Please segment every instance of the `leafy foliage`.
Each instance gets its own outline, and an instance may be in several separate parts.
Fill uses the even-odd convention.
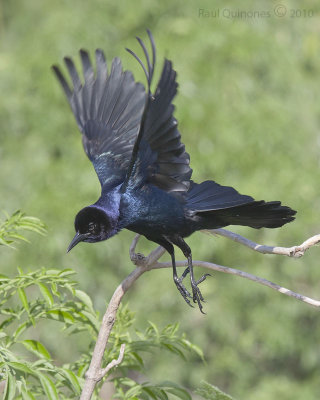
[[[179,324],[171,324],[160,330],[156,325],[151,322],[144,332],[136,330],[133,339],[128,330],[134,321],[133,314],[129,311],[127,307],[121,307],[119,312],[117,321],[109,341],[112,345],[106,354],[106,361],[116,357],[119,351],[119,343],[126,343],[126,351],[124,359],[118,369],[122,376],[113,378],[113,381],[116,389],[115,398],[125,400],[137,397],[142,400],[149,399],[167,399],[170,393],[181,399],[191,399],[189,393],[183,388],[172,382],[161,382],[158,384],[152,384],[149,382],[138,383],[129,377],[131,371],[136,371],[144,375],[148,374],[141,354],[147,352],[155,355],[156,351],[165,350],[186,360],[187,353],[193,352],[203,359],[202,351],[198,347],[191,343],[182,335],[178,333]]]
[[[3,212],[6,217],[5,221],[0,221],[0,245],[11,246],[13,242],[17,240],[28,241],[24,236],[20,234],[20,231],[32,231],[41,234],[46,234],[46,227],[38,218],[27,216],[22,212],[19,209],[10,216],[5,212]]]
[[[94,311],[86,295],[75,287],[75,282],[70,279],[74,272],[70,270],[48,270],[42,269],[25,274],[20,268],[18,276],[11,278],[0,276],[0,307],[1,322],[0,326],[1,332],[0,364],[3,372],[3,378],[7,380],[5,399],[15,398],[30,399],[44,394],[48,399],[73,398],[80,393],[81,376],[77,376],[74,371],[66,366],[57,367],[45,345],[29,336],[29,328],[36,327],[41,320],[53,320],[59,322],[64,330],[73,333],[83,330],[88,330],[95,337],[99,323],[97,315]],[[23,349],[27,350],[27,358],[23,357]],[[20,397],[16,397],[17,390]]]
[[[17,275],[12,278],[0,275],[0,379],[6,382],[3,399],[31,400],[44,397],[50,400],[78,398],[84,379],[84,374],[90,365],[91,353],[95,343],[101,322],[89,296],[84,292],[76,288],[77,283],[73,279],[75,272],[69,269],[60,270],[43,268],[26,273],[19,267]],[[121,344],[126,343],[126,352],[122,363],[118,368],[117,375],[112,379],[115,389],[114,399],[168,400],[172,396],[184,400],[192,400],[187,390],[172,382],[161,382],[155,385],[147,381],[140,383],[129,377],[132,372],[143,374],[147,372],[142,355],[147,352],[153,355],[155,351],[165,350],[186,360],[187,353],[194,352],[199,358],[203,359],[202,351],[178,332],[179,324],[171,324],[161,330],[150,321],[144,332],[136,330],[133,334],[129,331],[134,322],[134,314],[125,306],[121,306],[118,312],[117,320],[110,336],[108,349],[105,354],[104,363],[105,365],[118,356]],[[41,341],[35,339],[32,333],[42,321],[54,320],[68,334],[68,338],[84,330],[90,338],[88,349],[79,359],[61,366],[56,365],[55,358]],[[44,226],[37,218],[25,217],[23,213],[17,212],[2,225],[2,234],[8,246],[12,243],[11,239],[26,240],[22,235],[16,236],[16,230],[27,227],[38,233],[44,233]],[[97,387],[93,399],[100,398],[98,393],[103,381]]]
[[[18,275],[11,279],[2,275],[0,279],[0,314],[1,318],[0,331],[0,359],[1,377],[6,383],[4,399],[20,399],[27,400],[45,396],[50,400],[78,398],[84,378],[84,373],[88,369],[92,351],[97,335],[100,323],[98,314],[94,311],[91,300],[87,294],[76,288],[76,282],[72,279],[75,272],[71,270],[50,270],[40,269],[26,274],[20,268]],[[150,321],[144,332],[136,330],[133,334],[129,332],[134,322],[134,316],[126,305],[119,309],[116,323],[110,337],[108,349],[105,355],[104,364],[107,365],[112,359],[117,357],[122,343],[126,343],[126,352],[122,363],[117,369],[117,376],[112,379],[115,387],[114,398],[123,400],[134,399],[146,400],[151,399],[167,400],[172,396],[184,400],[191,400],[190,393],[175,383],[166,381],[155,384],[146,381],[139,383],[128,376],[134,371],[143,374],[147,372],[143,358],[143,353],[148,352],[155,356],[155,351],[165,350],[186,360],[188,353],[193,352],[203,360],[202,351],[180,334],[178,324],[169,325],[161,330]],[[88,349],[78,360],[60,367],[54,364],[54,358],[43,343],[30,337],[30,328],[36,328],[41,320],[55,320],[69,336],[85,330],[91,339]],[[215,399],[227,399],[227,397],[204,397]],[[103,382],[98,387],[94,398],[99,398],[97,393]],[[27,356],[24,355],[23,349],[27,351]],[[203,390],[199,394],[208,393]]]

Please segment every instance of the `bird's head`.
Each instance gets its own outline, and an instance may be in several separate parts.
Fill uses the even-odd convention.
[[[89,206],[84,208],[76,215],[75,222],[75,226],[76,234],[68,247],[67,252],[68,252],[81,241],[90,243],[99,242],[105,240],[109,238],[117,233],[117,218],[110,215],[102,209],[94,206]]]

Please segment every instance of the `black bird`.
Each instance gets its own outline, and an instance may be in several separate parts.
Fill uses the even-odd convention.
[[[191,180],[192,170],[189,165],[190,158],[182,143],[176,120],[173,115],[174,109],[172,101],[177,92],[176,72],[172,69],[172,62],[165,59],[161,75],[155,91],[151,93],[151,88],[156,60],[155,44],[151,33],[147,30],[153,54],[151,60],[143,40],[137,38],[146,59],[146,66],[135,53],[127,49],[141,65],[147,78],[147,92],[141,83],[136,83],[130,71],[123,71],[119,58],[113,59],[109,74],[104,54],[99,48],[95,53],[96,74],[93,69],[88,53],[80,49],[84,80],[83,84],[72,61],[68,56],[64,60],[72,81],[71,88],[57,66],[52,67],[65,93],[82,134],[83,146],[96,171],[102,188],[100,197],[97,202],[84,208],[76,215],[75,222],[76,235],[69,246],[68,251],[81,241],[93,243],[106,240],[125,228],[140,234],[165,248],[171,256],[174,281],[185,301],[191,306],[190,298],[202,310],[203,298],[198,286],[208,275],[207,273],[197,280],[194,276],[191,249],[183,239],[198,230],[219,228],[231,225],[242,225],[254,228],[277,228],[293,220],[296,212],[277,201],[256,201],[250,196],[239,194],[234,188],[220,185],[212,180],[197,184]],[[188,261],[188,268],[178,278],[175,261],[174,245],[179,247]],[[183,280],[190,273],[192,295],[183,284]]]

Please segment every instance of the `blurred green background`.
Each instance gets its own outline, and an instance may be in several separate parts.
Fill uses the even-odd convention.
[[[254,2],[246,0],[241,2],[209,1],[188,2],[176,0],[107,1],[59,0],[2,0],[0,8],[0,208],[12,212],[19,208],[45,221],[49,228],[48,237],[32,238],[38,246],[21,245],[16,252],[1,248],[1,273],[12,273],[13,264],[31,270],[40,266],[76,269],[81,287],[92,296],[96,307],[102,311],[116,286],[133,268],[127,252],[134,234],[125,231],[108,241],[96,245],[80,244],[67,256],[66,249],[74,233],[72,220],[80,208],[96,201],[100,188],[94,171],[82,148],[80,134],[63,94],[50,69],[51,64],[60,63],[65,55],[73,55],[79,66],[78,49],[85,48],[92,52],[99,47],[104,49],[108,60],[120,55],[126,69],[131,69],[138,80],[144,80],[140,68],[124,48],[138,49],[135,35],[146,38],[145,28],[150,28],[155,38],[158,52],[158,74],[164,57],[171,58],[178,73],[179,93],[175,101],[180,130],[190,155],[194,181],[213,179],[259,199],[280,200],[298,211],[296,222],[277,230],[255,230],[239,227],[234,230],[260,243],[274,245],[291,246],[320,231],[320,170],[320,87],[320,5],[318,1],[280,1],[288,12],[281,18],[273,13],[279,2],[267,1]],[[206,364],[195,358],[184,362],[172,357],[157,355],[149,360],[149,375],[155,381],[172,379],[192,389],[203,378],[239,399],[253,400],[282,399],[298,399],[311,400],[320,398],[320,318],[316,309],[240,278],[216,273],[202,285],[207,316],[187,307],[173,284],[170,269],[144,274],[124,299],[136,313],[137,326],[145,328],[147,319],[163,326],[178,320],[190,339],[204,349]],[[313,248],[300,260],[260,255],[222,238],[214,238],[198,233],[188,239],[194,258],[214,262],[248,271],[315,298],[320,297],[319,249]],[[72,359],[87,344],[83,336],[74,344],[54,330],[36,333],[61,363]],[[155,246],[142,239],[138,250],[146,253]]]

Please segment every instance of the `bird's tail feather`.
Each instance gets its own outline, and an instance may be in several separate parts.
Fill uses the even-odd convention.
[[[264,227],[271,228],[277,228],[293,220],[296,212],[290,208],[282,205],[279,201],[266,202],[264,201],[255,201],[252,197],[240,194],[234,189],[230,187],[222,186],[212,181],[206,181],[200,184],[193,183],[191,188],[188,193],[186,205],[192,215],[196,214],[203,229],[212,229],[229,225],[239,225],[248,226],[254,228],[260,228]]]
[[[201,218],[206,226],[206,228],[214,228],[218,224],[220,227],[230,225],[239,225],[246,226],[258,229],[263,227],[270,228],[277,228],[282,226],[285,224],[294,220],[295,211],[286,206],[282,206],[280,201],[267,202],[263,201],[254,201],[254,202],[244,205],[226,209],[225,210],[209,211],[201,213]]]

